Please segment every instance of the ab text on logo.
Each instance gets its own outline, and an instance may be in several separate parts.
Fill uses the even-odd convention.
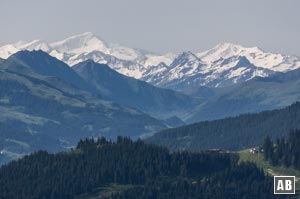
[[[274,194],[295,194],[295,176],[274,176]]]

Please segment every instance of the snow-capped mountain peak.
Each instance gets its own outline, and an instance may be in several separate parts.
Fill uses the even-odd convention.
[[[50,44],[53,48],[62,53],[72,53],[76,54],[85,53],[89,53],[93,51],[101,51],[105,53],[108,53],[108,49],[107,44],[92,33],[91,32],[87,32],[85,33],[69,37],[67,39],[57,42],[55,42]]]
[[[1,46],[0,49],[0,58],[5,59],[6,59],[11,55],[21,50],[17,48],[12,44],[8,44],[8,45]]]
[[[269,53],[264,51],[258,47],[243,47],[243,46],[230,43],[222,43],[217,45],[211,49],[203,52],[197,53],[198,57],[207,62],[212,62],[220,58],[224,58],[225,59],[234,56],[244,56],[253,64],[260,67],[265,68],[276,71],[284,72],[295,69],[300,67],[300,58],[293,56],[288,56],[276,53]]]
[[[19,51],[24,50],[31,50],[29,51],[36,50],[42,50],[48,53],[50,53],[52,50],[51,46],[49,44],[42,40],[34,40],[30,42],[28,42],[20,41],[14,44],[10,44],[6,45],[0,47],[0,58],[6,59],[11,55]]]
[[[184,52],[180,54],[176,57],[171,65],[175,64],[173,63],[180,64],[187,62],[193,63],[198,62],[202,62],[200,58],[195,55],[195,54],[190,51],[185,51],[187,52]]]
[[[68,53],[68,54],[72,53],[77,55],[82,54],[87,54],[92,52],[99,51],[108,55],[112,55],[116,58],[127,61],[132,61],[144,55],[144,54],[137,50],[132,48],[126,47],[116,43],[109,43],[105,41],[99,37],[90,32],[85,33],[73,36],[70,37],[64,40],[50,44],[53,48],[62,53]],[[73,62],[72,65],[74,64]]]
[[[211,49],[203,52],[197,53],[197,56],[206,61],[210,62],[219,58],[223,58],[225,59],[232,56],[242,55],[242,56],[246,53],[262,53],[262,52],[258,47],[246,48],[240,45],[235,44],[226,42],[227,43],[221,43],[217,45]]]
[[[42,40],[34,40],[28,43],[18,43],[17,42],[16,47],[21,49],[23,50],[27,49],[25,50],[31,50],[29,51],[36,50],[42,50],[46,52],[50,52],[52,51],[52,47],[49,44]]]

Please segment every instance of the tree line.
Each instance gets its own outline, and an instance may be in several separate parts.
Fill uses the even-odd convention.
[[[109,196],[104,196],[110,199],[134,198],[153,199],[174,199],[181,198],[192,199],[196,198],[211,199],[245,198],[268,199],[273,197],[272,179],[264,175],[263,171],[251,163],[238,164],[238,158],[236,154],[210,152],[193,153],[187,152],[170,152],[166,148],[144,143],[140,140],[135,141],[119,136],[115,142],[102,138],[81,140],[75,149],[68,152],[63,152],[55,154],[51,154],[45,151],[40,151],[0,167],[0,199],[72,199],[83,194],[92,193],[102,187],[107,186],[112,183],[122,185],[134,185],[133,187],[121,192],[117,191]]]
[[[294,169],[300,170],[300,130],[295,130],[291,131],[287,138],[281,137],[283,138],[278,138],[274,143],[271,138],[268,136],[264,139],[263,145],[264,155],[265,160],[269,161],[272,165],[276,166],[281,165],[279,166],[291,167],[296,168]]]

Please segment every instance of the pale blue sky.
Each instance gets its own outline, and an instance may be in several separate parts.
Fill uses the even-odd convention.
[[[120,43],[129,46],[159,52],[203,51],[221,42],[229,42],[241,44],[245,46],[258,46],[267,51],[278,52],[300,56],[300,0],[294,0],[50,0],[0,0],[0,45],[21,40],[43,39],[49,42],[62,39],[68,36],[89,31],[94,33],[107,41]]]

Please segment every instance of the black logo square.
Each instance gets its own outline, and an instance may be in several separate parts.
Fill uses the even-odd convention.
[[[274,176],[274,194],[295,194],[295,176]]]

